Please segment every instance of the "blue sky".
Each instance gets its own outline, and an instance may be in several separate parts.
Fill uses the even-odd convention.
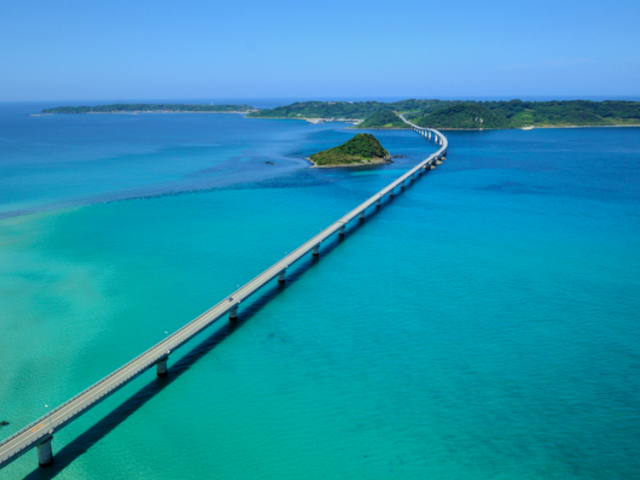
[[[640,0],[521,1],[399,0],[335,1],[130,1],[3,1],[0,5],[0,101],[53,100],[236,98],[381,98],[385,97],[452,98],[556,96],[640,96]]]

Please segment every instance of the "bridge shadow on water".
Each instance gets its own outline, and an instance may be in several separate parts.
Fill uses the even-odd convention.
[[[38,467],[26,476],[26,480],[48,480],[54,478],[68,466],[160,392],[176,380],[201,358],[231,335],[236,332],[281,292],[293,284],[306,272],[315,266],[320,260],[366,224],[366,220],[353,220],[353,225],[346,230],[343,239],[336,234],[329,240],[324,242],[319,256],[303,260],[287,271],[286,283],[270,287],[256,299],[239,311],[237,321],[231,322],[222,317],[219,321],[225,323],[176,362],[169,365],[169,375],[163,378],[156,377],[118,406],[86,431],[56,452],[55,447],[55,437],[53,442],[54,452],[54,464],[46,468]],[[36,461],[35,448],[32,453],[28,452],[25,457],[33,456],[31,461]],[[386,203],[391,203],[395,197],[391,197]],[[381,209],[375,207],[375,214]],[[149,371],[155,373],[153,366]]]

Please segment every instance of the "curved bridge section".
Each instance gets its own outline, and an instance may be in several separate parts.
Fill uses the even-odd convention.
[[[437,130],[419,127],[400,116],[415,131],[427,140],[432,140],[441,147],[434,153],[384,188],[326,228],[227,297],[165,339],[66,402],[3,441],[0,445],[0,469],[7,465],[31,449],[37,447],[39,464],[44,467],[53,463],[51,443],[54,432],[62,428],[147,370],[156,365],[158,376],[168,375],[167,362],[170,353],[184,344],[215,322],[228,314],[230,321],[236,320],[239,305],[277,277],[279,282],[284,282],[286,270],[308,254],[318,255],[321,244],[335,234],[344,235],[346,226],[356,218],[364,219],[367,209],[379,207],[385,196],[392,197],[396,194],[398,189],[403,190],[407,182],[412,182],[427,170],[435,167],[446,155],[448,144],[447,139]]]

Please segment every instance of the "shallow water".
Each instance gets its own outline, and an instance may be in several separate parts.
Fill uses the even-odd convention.
[[[168,381],[146,374],[54,436],[55,468],[37,469],[34,451],[0,471],[0,478],[337,478],[498,478],[629,479],[640,471],[640,332],[637,321],[640,304],[640,190],[640,128],[609,128],[446,133],[451,145],[447,161],[350,230],[345,240],[324,246],[319,260],[300,263],[283,290],[274,285],[241,309],[239,327],[229,328],[224,320],[173,356]],[[44,403],[58,405],[198,315],[436,149],[412,132],[373,132],[391,153],[406,156],[392,165],[355,171],[310,169],[303,157],[349,138],[354,133],[342,124],[309,125],[298,121],[249,120],[235,115],[102,115],[29,117],[25,105],[4,105],[0,117],[0,213],[0,418],[12,422],[0,430],[4,438],[44,412]]]

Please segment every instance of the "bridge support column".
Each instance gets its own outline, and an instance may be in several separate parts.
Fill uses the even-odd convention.
[[[312,254],[314,257],[318,257],[319,255],[319,250],[320,244],[319,244],[315,246],[312,251]]]
[[[389,194],[390,198],[393,198],[394,196],[394,192],[395,188],[393,189],[391,189]]]
[[[157,369],[157,376],[162,377],[166,376],[168,375],[168,371],[167,364],[168,356],[164,356],[156,365]]]
[[[404,191],[405,187],[405,185],[404,180],[401,184],[401,191]]]
[[[381,202],[381,198],[378,198],[377,202],[376,200],[376,207],[380,207]]]
[[[340,237],[344,237],[345,233],[345,225],[342,225],[339,230],[339,232],[338,232]]]
[[[229,313],[229,320],[232,321],[237,321],[238,315],[238,306],[236,306],[232,308]]]
[[[360,212],[359,216],[359,220],[364,220],[365,216],[365,210],[364,210]]]
[[[49,438],[45,440],[41,443],[37,445],[37,449],[38,461],[40,467],[46,467],[52,465],[54,462],[51,443],[53,438],[51,435]]]
[[[285,277],[286,269],[282,271],[281,271],[278,277],[278,283],[285,283]]]

